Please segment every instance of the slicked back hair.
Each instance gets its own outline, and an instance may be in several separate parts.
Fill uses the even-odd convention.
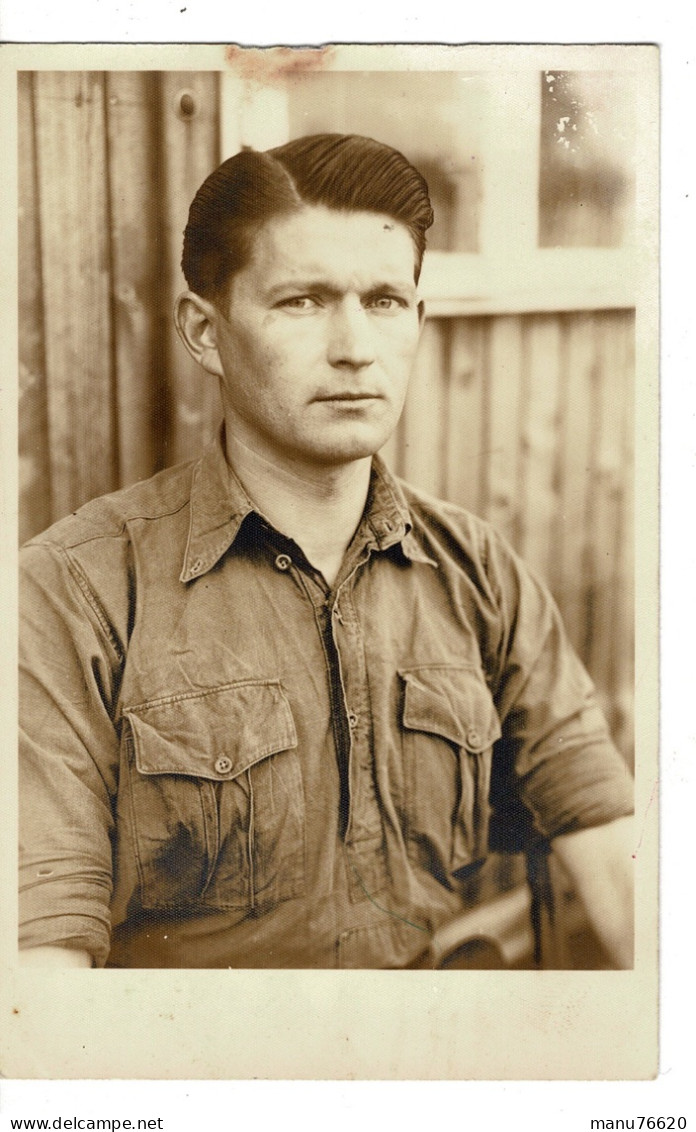
[[[300,138],[265,152],[244,150],[226,161],[204,181],[191,204],[184,236],[182,267],[189,289],[219,305],[225,298],[231,278],[250,261],[255,236],[264,223],[277,216],[290,215],[308,205],[320,205],[340,211],[365,211],[384,214],[406,226],[413,240],[415,257],[415,282],[419,277],[426,241],[425,233],[434,220],[425,180],[400,152],[372,139],[355,135],[323,134]]]

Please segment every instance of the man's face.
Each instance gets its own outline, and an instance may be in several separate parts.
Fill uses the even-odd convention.
[[[289,465],[313,467],[342,464],[372,455],[385,443],[399,419],[419,337],[422,312],[417,301],[414,280],[414,248],[408,229],[386,216],[365,212],[341,212],[308,205],[301,212],[269,221],[256,236],[251,262],[233,277],[223,317],[216,319],[217,348],[222,369],[222,399],[228,429],[260,454]]]

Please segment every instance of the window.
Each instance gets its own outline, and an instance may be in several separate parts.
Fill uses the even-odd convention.
[[[429,179],[437,220],[431,232],[421,285],[430,316],[627,308],[635,305],[633,247],[635,73],[629,56],[612,55],[612,70],[554,70],[531,65],[509,70],[510,50],[503,65],[465,49],[342,47],[318,68],[316,51],[297,52],[295,67],[276,62],[272,52],[261,52],[252,78],[226,74],[222,91],[223,155],[228,156],[243,144],[262,149],[306,133],[326,131],[362,132],[402,149]],[[374,61],[374,70],[365,69],[365,61]]]

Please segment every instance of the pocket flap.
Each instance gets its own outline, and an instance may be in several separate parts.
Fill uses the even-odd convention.
[[[223,781],[231,780],[265,757],[297,746],[297,735],[289,703],[279,681],[248,681],[164,698],[124,710],[133,734],[136,764],[139,772],[146,775],[173,774]]]
[[[476,752],[489,748],[501,735],[500,722],[491,696],[484,683],[471,668],[431,665],[400,670],[399,674],[404,683],[403,725],[406,729],[425,732],[441,736],[457,746]]]

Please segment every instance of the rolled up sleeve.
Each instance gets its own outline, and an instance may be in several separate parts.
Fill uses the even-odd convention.
[[[97,965],[103,965],[109,952],[109,906],[112,888],[113,801],[117,785],[118,739],[111,714],[118,684],[119,652],[86,581],[63,548],[44,544],[26,547],[20,557],[20,791],[20,948],[55,945],[88,950]]]
[[[548,838],[605,823],[634,812],[633,780],[629,768],[612,741],[605,718],[599,708],[593,684],[569,642],[556,605],[546,588],[513,553],[492,549],[492,571],[498,587],[505,628],[499,639],[497,705],[503,728],[502,751],[518,784],[519,796],[532,815],[539,831]]]

